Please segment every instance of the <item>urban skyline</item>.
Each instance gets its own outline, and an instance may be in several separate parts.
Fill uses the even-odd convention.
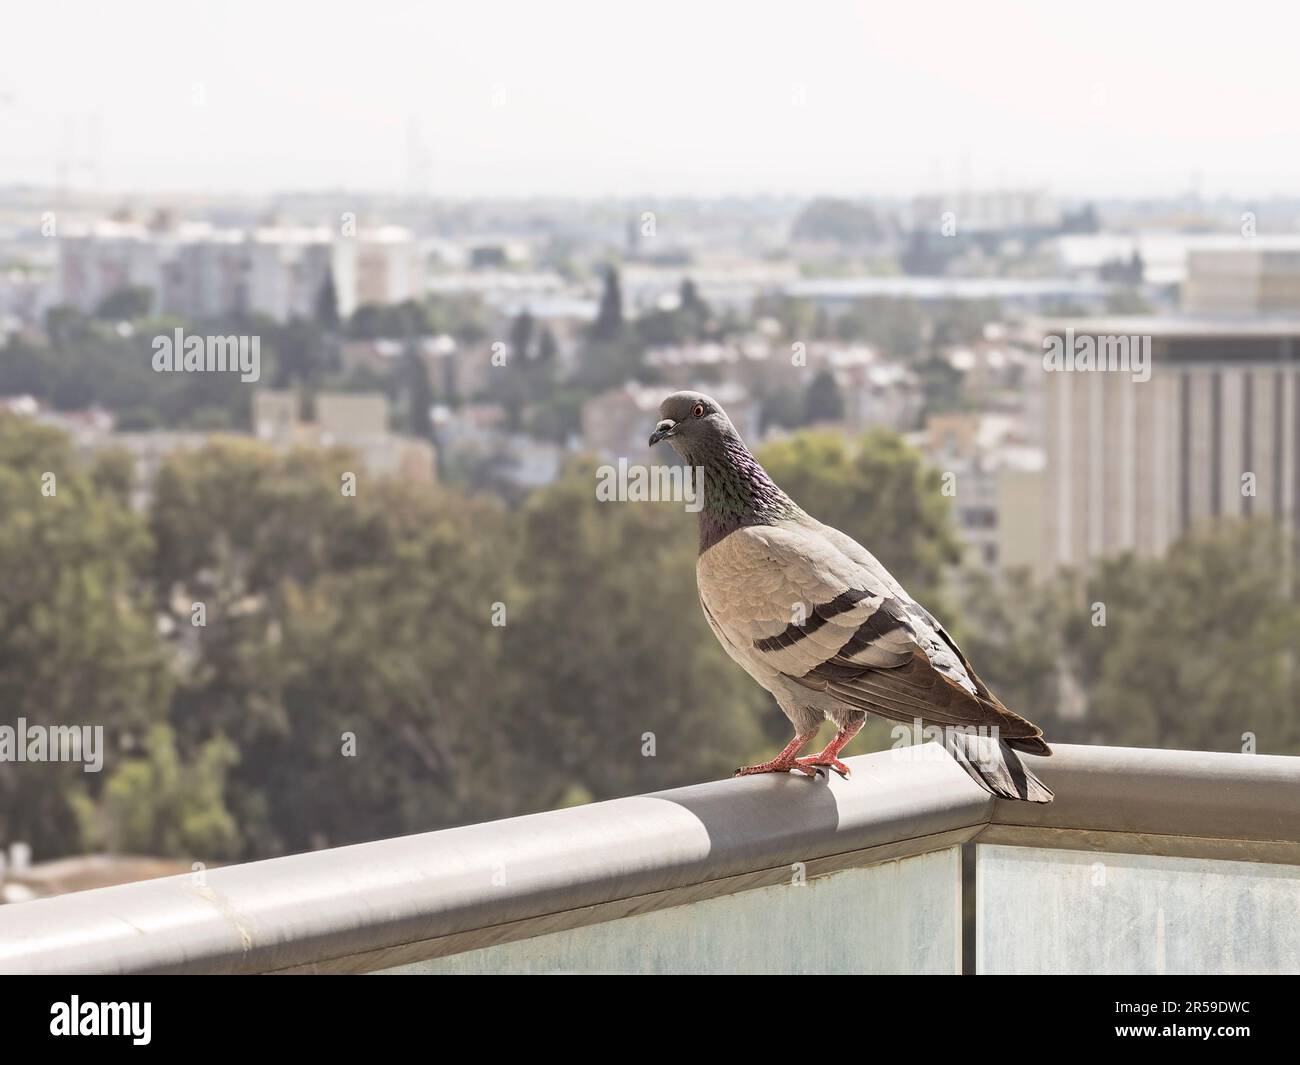
[[[858,2],[424,4],[76,3],[8,11],[0,86],[0,972],[786,973],[1297,972],[1300,967],[1300,185],[1292,14],[1261,5]],[[1154,992],[1065,1010],[1067,1029],[1149,1036],[1154,1010],[1193,1013],[1235,1037],[1266,1021],[1252,990],[1178,1003]],[[193,1024],[149,989],[137,1041],[199,1040],[219,1014],[242,1039],[257,1014],[214,1001]],[[123,1024],[123,1002],[78,1008],[14,1009],[40,1040]],[[1036,983],[1023,1017],[1060,1030],[1063,1012]],[[1002,984],[984,1015],[1010,1019]]]

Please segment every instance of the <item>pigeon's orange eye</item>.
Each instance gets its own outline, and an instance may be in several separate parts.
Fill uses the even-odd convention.
[[[695,418],[699,418],[703,416],[705,411],[705,408],[703,404],[696,404],[693,409],[692,413]]]

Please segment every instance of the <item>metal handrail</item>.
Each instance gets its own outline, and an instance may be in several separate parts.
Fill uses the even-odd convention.
[[[1053,759],[1025,758],[1058,795],[1050,807],[993,800],[934,744],[851,758],[852,780],[768,776],[723,781],[459,828],[319,851],[0,907],[0,971],[32,973],[367,971],[790,881],[793,867],[808,877],[940,849],[975,839],[1014,844],[1225,857],[1300,864],[1300,758],[1058,745]]]

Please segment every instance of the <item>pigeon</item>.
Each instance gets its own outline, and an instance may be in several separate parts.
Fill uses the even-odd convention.
[[[649,444],[666,441],[700,477],[698,591],[707,622],[727,654],[772,694],[794,727],[794,738],[773,760],[739,768],[736,776],[795,771],[813,777],[829,769],[849,778],[850,770],[838,756],[871,714],[941,733],[945,749],[988,792],[1005,799],[1050,803],[1054,794],[1019,760],[1016,751],[1050,755],[1041,729],[1004,706],[976,674],[946,629],[912,598],[873,555],[847,535],[812,518],[784,493],[748,450],[722,406],[705,394],[683,390],[664,399]],[[826,718],[839,730],[821,753],[799,757]]]

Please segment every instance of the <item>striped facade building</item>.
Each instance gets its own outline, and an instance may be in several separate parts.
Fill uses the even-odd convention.
[[[1041,329],[1045,341],[1070,329],[1075,337],[1149,337],[1150,378],[1140,382],[1131,372],[1043,370],[1046,466],[1044,471],[1042,572],[1064,566],[1081,567],[1098,558],[1130,551],[1145,557],[1160,556],[1185,530],[1214,517],[1271,515],[1290,529],[1300,529],[1300,318],[1176,318],[1128,317],[1051,322]]]

